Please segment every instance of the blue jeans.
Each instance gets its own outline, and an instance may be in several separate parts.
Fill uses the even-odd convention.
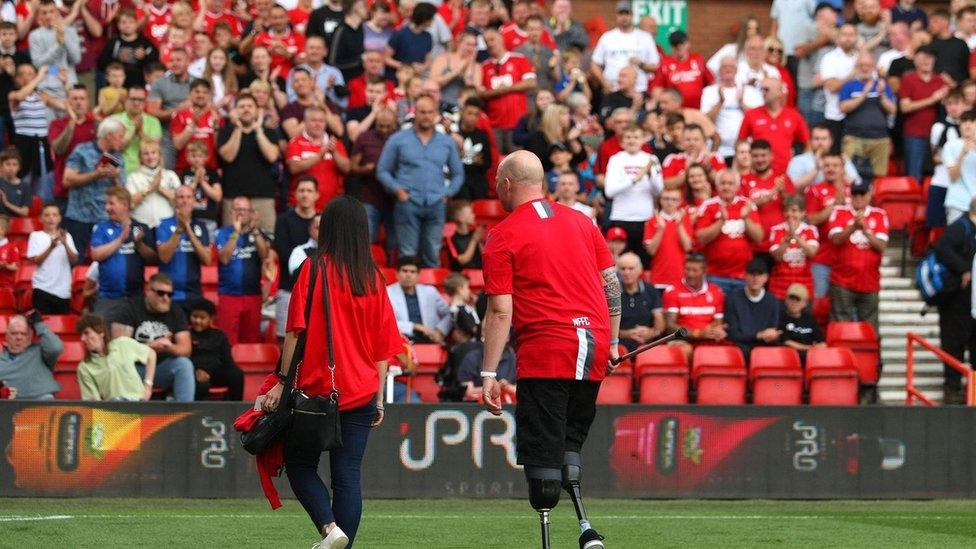
[[[831,266],[817,263],[811,263],[811,269],[814,286],[814,297],[818,298],[826,296],[828,294],[830,287]]]
[[[904,136],[904,149],[903,153],[905,158],[906,174],[921,182],[922,176],[923,165],[930,146],[928,139],[924,137],[920,137]]]
[[[443,236],[443,228],[445,221],[445,205],[441,200],[429,205],[420,205],[411,200],[403,202],[398,201],[395,205],[393,216],[396,229],[396,237],[400,257],[409,256],[419,256],[422,267],[438,267],[440,263],[440,253]]]
[[[742,291],[745,286],[744,280],[729,277],[711,276],[706,276],[708,283],[713,284],[721,288],[725,296],[727,296],[736,291]]]
[[[817,89],[804,89],[800,88],[797,92],[797,105],[798,109],[805,119],[808,125],[811,126],[823,120],[823,111],[815,111],[813,104]]]
[[[321,534],[323,526],[335,522],[349,538],[349,548],[351,548],[358,529],[362,513],[362,500],[361,477],[362,462],[371,429],[371,424],[376,414],[375,402],[340,413],[343,447],[329,451],[329,460],[332,494],[331,502],[329,491],[317,472],[321,453],[306,452],[285,444],[285,470],[292,490],[312,520],[317,531]]]
[[[193,364],[188,357],[177,356],[168,358],[157,363],[153,381],[154,387],[167,389],[172,388],[174,399],[179,402],[193,402],[195,394],[195,376]],[[145,367],[137,367],[141,378],[145,376]]]

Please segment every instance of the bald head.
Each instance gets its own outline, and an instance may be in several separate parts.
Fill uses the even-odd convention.
[[[541,162],[535,154],[524,150],[519,150],[507,156],[499,166],[496,179],[496,188],[499,198],[507,211],[511,211],[520,204],[544,196],[545,181],[544,172]]]

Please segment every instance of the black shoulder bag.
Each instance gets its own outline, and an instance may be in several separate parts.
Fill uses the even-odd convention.
[[[331,313],[331,301],[328,282],[327,267],[322,258],[321,280],[325,313],[329,368],[332,388],[327,397],[319,396],[310,397],[298,389],[293,390],[292,401],[293,409],[292,424],[286,435],[286,444],[307,452],[320,452],[342,447],[341,425],[339,414],[339,395],[335,381],[335,364],[333,344],[333,323]],[[308,332],[307,327],[303,334]]]

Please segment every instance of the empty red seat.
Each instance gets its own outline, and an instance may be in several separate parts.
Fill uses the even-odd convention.
[[[28,262],[21,264],[20,268],[17,272],[15,280],[14,294],[17,299],[17,306],[19,311],[29,311],[32,307],[32,279],[36,268],[35,264]]]
[[[417,371],[422,372],[435,373],[447,362],[447,352],[440,344],[417,344],[413,346],[414,352],[417,362]]]
[[[215,262],[210,265],[201,265],[200,283],[202,289],[217,289],[219,286],[219,267]]]
[[[440,287],[443,285],[443,281],[450,272],[448,269],[440,268],[422,268],[419,274],[418,283],[431,285]]]
[[[396,269],[392,268],[381,268],[380,271],[387,285],[397,282],[397,274]]]
[[[279,357],[279,351],[277,345],[266,343],[239,343],[231,347],[231,352],[233,359],[242,370],[246,372],[250,372],[267,374],[273,371],[277,365]]]
[[[266,379],[269,372],[245,371],[244,374],[244,382],[243,399],[248,402],[253,403],[258,396],[260,388]]]
[[[159,271],[158,266],[150,265],[144,266],[144,280],[148,283],[149,279]]]
[[[829,323],[831,301],[829,296],[825,296],[821,297],[813,298],[813,303],[812,310],[815,321],[816,320],[822,331],[825,331],[826,327]]]
[[[434,403],[439,402],[439,397],[440,385],[436,382],[434,373],[428,372],[423,372],[419,371],[411,376],[404,376],[407,386],[407,402],[411,402],[410,391],[417,392],[420,396],[423,403]]]
[[[702,345],[694,348],[692,366],[692,377],[695,384],[697,394],[696,403],[701,404],[717,404],[736,405],[745,403],[747,378],[744,358],[740,349],[734,346],[716,346]]]
[[[914,178],[906,176],[896,176],[892,177],[876,177],[873,184],[874,190],[874,202],[888,213],[890,228],[894,230],[905,230],[914,219],[916,206],[922,202],[922,189],[919,184]]]
[[[472,210],[478,222],[483,223],[489,220],[499,220],[505,218],[507,214],[499,200],[491,199],[477,199],[472,202]]]
[[[754,404],[775,405],[797,405],[802,404],[803,378],[800,357],[796,350],[788,347],[756,347],[751,351],[749,377],[752,388]]]
[[[77,377],[77,368],[79,363],[84,359],[85,349],[82,343],[78,341],[66,341],[63,350],[59,357],[54,369],[54,378],[61,386],[61,390],[55,396],[60,399],[81,399],[79,383]]]
[[[597,404],[630,404],[633,400],[633,379],[629,371],[625,373],[617,372],[611,375],[606,376],[602,382],[600,388],[597,398]]]
[[[469,279],[469,285],[473,293],[476,294],[480,292],[484,288],[485,282],[483,272],[481,269],[466,269],[461,272]]]
[[[61,390],[55,394],[56,399],[73,400],[77,400],[81,398],[80,385],[78,379],[76,370],[62,370],[56,369],[53,375],[54,379],[60,385]]]
[[[48,315],[43,318],[44,324],[63,341],[79,341],[80,335],[75,330],[75,326],[78,320],[78,315]]]
[[[30,233],[41,228],[41,223],[32,217],[10,217],[9,222],[8,237],[15,236],[21,236],[25,238],[29,237]]]
[[[809,404],[814,405],[858,405],[858,372],[856,366],[856,360],[851,350],[843,347],[815,347],[807,352],[806,375],[806,381],[809,393]]]
[[[880,344],[876,333],[872,324],[868,322],[846,322],[834,321],[829,324],[826,333],[826,342],[829,347],[847,347],[852,351],[855,357],[860,383],[873,385],[878,382],[879,373],[878,365],[880,357]]]
[[[689,375],[687,364],[684,355],[680,349],[674,346],[662,345],[651,349],[641,354],[636,357],[636,373],[638,389],[638,402],[645,404],[688,404]]]

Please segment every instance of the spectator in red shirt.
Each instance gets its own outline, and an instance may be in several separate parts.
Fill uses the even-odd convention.
[[[819,248],[819,233],[816,227],[805,222],[806,210],[806,201],[800,196],[788,196],[782,201],[786,220],[772,227],[767,240],[770,253],[774,262],[769,285],[770,292],[779,299],[785,300],[789,286],[796,283],[804,285],[808,289],[808,294],[813,295],[813,282],[810,261],[816,254]]]
[[[289,72],[294,65],[303,61],[305,44],[305,36],[294,32],[290,28],[287,10],[279,5],[275,5],[270,9],[269,27],[264,31],[259,33],[253,42],[254,46],[264,46],[268,48],[272,56],[271,69],[279,71],[280,77],[287,78]]]
[[[866,321],[872,323],[877,334],[879,327],[879,311],[880,267],[883,253],[888,243],[889,221],[884,210],[870,206],[871,198],[870,183],[865,182],[851,187],[851,205],[836,208],[829,222],[829,235],[832,242],[838,249],[830,279],[831,309],[831,320],[844,321]]]
[[[714,82],[714,77],[706,65],[705,61],[700,54],[691,51],[691,46],[688,36],[684,31],[676,30],[669,35],[669,42],[672,48],[672,55],[664,57],[655,75],[652,85],[655,90],[665,87],[673,87],[682,93],[684,108],[700,109],[702,92],[704,88]]]
[[[475,86],[479,88],[480,97],[486,101],[488,115],[501,152],[506,154],[516,150],[512,139],[514,130],[520,118],[526,114],[528,92],[536,87],[536,76],[531,62],[520,54],[507,51],[504,45],[502,37],[498,30],[490,28],[485,30],[484,35],[489,57],[482,65],[480,82]]]
[[[63,184],[63,176],[66,162],[72,151],[80,144],[95,139],[95,123],[90,103],[88,92],[84,85],[76,85],[67,91],[67,112],[66,116],[54,120],[49,127],[48,134],[54,165],[54,179],[53,194],[55,199],[65,208],[67,203],[68,191]]]
[[[20,267],[21,255],[19,246],[7,238],[10,222],[9,217],[5,215],[0,215],[0,284],[4,288],[14,288],[16,275]]]
[[[206,143],[209,153],[209,162],[207,168],[216,170],[216,133],[218,128],[222,126],[223,121],[212,105],[212,85],[207,80],[195,79],[190,84],[190,90],[188,98],[190,103],[189,107],[179,110],[173,114],[171,125],[173,144],[178,152],[175,167],[176,171],[184,171],[189,165],[186,158],[186,145],[192,141],[200,141]]]
[[[739,194],[749,199],[757,206],[758,212],[764,235],[764,239],[754,246],[754,251],[764,255],[763,259],[767,262],[767,268],[771,270],[772,260],[767,254],[769,246],[766,238],[771,228],[784,220],[783,209],[783,198],[796,193],[792,183],[784,173],[774,171],[771,165],[772,155],[771,147],[768,141],[760,139],[752,142],[750,153],[750,170],[742,175]]]
[[[204,32],[212,36],[214,28],[218,22],[226,22],[230,27],[232,33],[235,38],[241,38],[243,26],[240,20],[229,10],[225,9],[225,4],[223,0],[203,0],[203,8],[199,12],[193,23],[193,29],[198,32]]]
[[[670,286],[665,290],[662,300],[665,317],[666,331],[670,333],[680,328],[684,328],[689,332],[685,341],[676,341],[672,344],[680,347],[690,364],[693,346],[699,343],[718,342],[726,339],[727,333],[723,322],[724,312],[725,294],[719,286],[709,284],[706,280],[706,259],[701,253],[692,253],[687,255],[684,264],[684,275],[679,284]]]
[[[291,190],[289,194],[289,203],[294,203],[293,191],[298,177],[304,174],[312,174],[318,182],[319,198],[315,210],[320,210],[335,197],[344,193],[344,175],[349,173],[350,163],[346,150],[341,140],[326,134],[326,111],[315,105],[306,107],[304,114],[304,131],[290,141],[285,155],[286,164],[293,177]]]
[[[847,204],[850,196],[850,188],[844,176],[843,158],[838,154],[828,151],[822,155],[821,160],[824,181],[808,186],[805,192],[808,222],[817,227],[819,234],[820,246],[812,261],[811,269],[814,282],[814,296],[818,298],[826,296],[828,292],[831,269],[834,262],[834,247],[828,235],[828,221],[836,208]]]
[[[505,25],[501,26],[500,31],[504,42],[505,48],[509,51],[514,51],[529,40],[529,34],[526,28],[529,17],[533,15],[534,5],[533,0],[517,0],[512,4],[511,13],[511,19]],[[541,36],[541,43],[551,49],[556,49],[557,45],[548,31],[544,29]]]
[[[777,78],[766,78],[762,81],[761,88],[764,99],[764,105],[746,112],[739,131],[739,139],[751,138],[752,140],[765,139],[771,144],[773,155],[773,169],[778,173],[785,172],[792,157],[794,142],[805,146],[810,138],[806,122],[801,114],[793,107],[786,104],[785,85]]]
[[[669,155],[663,160],[662,167],[664,181],[666,188],[680,188],[684,185],[686,169],[693,164],[698,164],[704,167],[708,175],[710,182],[714,183],[718,173],[726,167],[724,159],[716,153],[707,149],[705,133],[702,127],[693,123],[685,126],[682,135],[682,152]]]
[[[704,202],[700,208],[695,225],[695,239],[703,249],[708,262],[709,282],[721,287],[726,294],[743,289],[746,265],[753,257],[753,243],[761,242],[763,231],[754,203],[738,195],[740,183],[737,175],[728,170],[724,170],[718,175],[716,184],[718,195]]]
[[[395,87],[393,83],[385,78],[384,73],[383,52],[368,50],[362,54],[362,60],[364,72],[359,76],[351,80],[346,83],[349,95],[348,100],[348,108],[350,109],[363,106],[367,104],[366,95],[366,90],[367,82],[373,77],[383,78],[386,82],[387,92],[387,97],[393,98]]]
[[[686,254],[691,250],[693,243],[693,232],[691,220],[682,207],[682,192],[676,189],[666,189],[660,195],[660,211],[645,224],[643,241],[646,251],[651,257],[650,267],[651,280],[656,288],[663,290],[669,286],[679,284],[682,276],[682,267]]]
[[[913,59],[915,70],[904,75],[898,89],[899,107],[903,117],[903,138],[906,174],[921,182],[923,165],[929,152],[929,134],[937,116],[937,106],[949,93],[951,86],[939,75],[934,72],[936,52],[928,46],[923,46],[917,50]]]

